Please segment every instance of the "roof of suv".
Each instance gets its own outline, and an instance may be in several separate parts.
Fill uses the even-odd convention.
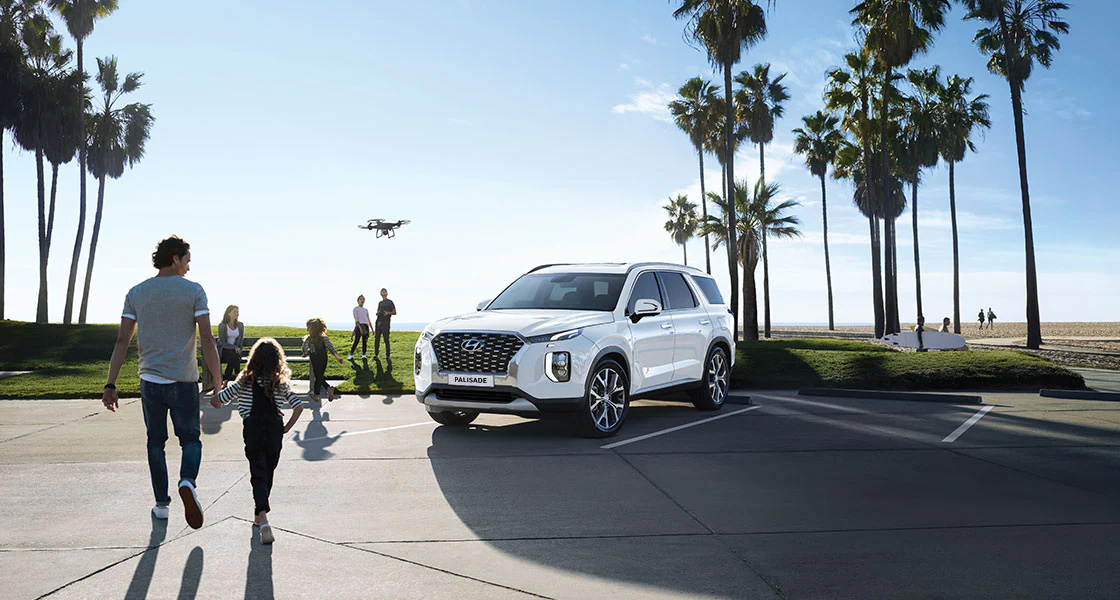
[[[566,263],[541,265],[529,271],[531,273],[537,272],[542,273],[569,273],[573,272],[594,273],[608,273],[627,274],[634,269],[647,267],[664,268],[689,272],[696,275],[704,275],[703,271],[694,267],[671,263],[659,262],[642,262],[638,263]]]

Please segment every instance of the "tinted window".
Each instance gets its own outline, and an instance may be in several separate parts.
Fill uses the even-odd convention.
[[[693,276],[692,278],[706,298],[709,304],[725,304],[724,300],[715,281],[710,278]]]
[[[628,306],[628,313],[633,313],[635,302],[640,299],[650,299],[655,300],[664,305],[658,282],[653,272],[641,273],[635,282],[630,298]]]
[[[488,310],[517,309],[547,309],[612,311],[617,305],[626,276],[622,274],[586,274],[564,273],[562,274],[532,274],[524,275],[512,284],[488,306]]]
[[[678,309],[693,308],[697,306],[696,300],[684,279],[683,275],[679,273],[669,272],[661,272],[661,279],[665,287],[667,301],[666,306],[667,309]]]

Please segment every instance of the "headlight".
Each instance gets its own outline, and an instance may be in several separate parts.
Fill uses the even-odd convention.
[[[420,342],[428,342],[433,338],[435,334],[429,329],[424,329],[419,338]]]
[[[422,355],[420,350],[416,348],[414,359],[414,371],[415,375],[419,376],[421,371],[422,361]]]
[[[571,363],[570,353],[566,352],[555,352],[546,354],[547,374],[550,379],[555,382],[566,382],[570,380],[571,370]]]
[[[582,327],[553,334],[540,335],[527,338],[529,343],[539,343],[553,341],[562,341],[572,339],[582,334]]]

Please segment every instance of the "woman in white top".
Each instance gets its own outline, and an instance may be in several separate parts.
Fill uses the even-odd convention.
[[[220,355],[220,361],[225,367],[222,377],[225,384],[235,379],[240,371],[241,356],[244,339],[244,324],[239,321],[239,308],[235,305],[229,305],[218,328],[218,340]]]
[[[355,325],[353,332],[353,340],[352,347],[347,359],[351,361],[360,339],[362,346],[362,359],[366,358],[367,345],[370,332],[373,327],[368,309],[364,307],[365,299],[364,295],[359,295],[357,299],[358,304],[353,310],[353,314]]]

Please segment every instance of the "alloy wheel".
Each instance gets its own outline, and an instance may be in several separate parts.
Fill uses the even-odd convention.
[[[622,419],[626,406],[626,390],[619,372],[612,366],[606,366],[599,370],[592,380],[589,392],[589,403],[588,408],[592,421],[600,431],[609,432],[616,428]]]

